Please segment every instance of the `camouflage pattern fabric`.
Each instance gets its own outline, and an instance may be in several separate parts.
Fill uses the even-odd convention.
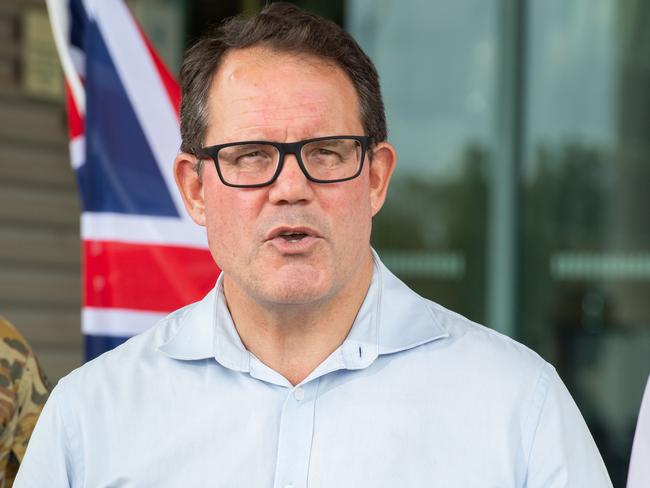
[[[50,384],[44,376],[30,347],[14,326],[0,316],[0,488],[12,486],[19,464],[23,458],[30,436],[51,389]]]

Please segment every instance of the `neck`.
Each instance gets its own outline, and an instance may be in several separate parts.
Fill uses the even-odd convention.
[[[245,347],[265,364],[281,374],[293,385],[300,383],[320,364],[343,343],[349,332],[367,293],[372,276],[373,264],[370,256],[368,262],[362,265],[351,281],[331,299],[315,304],[287,305],[273,306],[259,303],[224,276],[224,292],[229,309],[239,335]]]

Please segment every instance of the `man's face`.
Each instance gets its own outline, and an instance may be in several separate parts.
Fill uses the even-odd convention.
[[[202,179],[193,181],[181,154],[177,160],[177,178],[184,194],[187,207],[196,222],[206,226],[211,254],[224,273],[225,287],[236,287],[258,303],[269,305],[309,304],[327,301],[342,293],[366,271],[371,261],[369,244],[372,217],[381,207],[390,175],[374,176],[367,155],[361,176],[350,181],[327,184],[311,183],[301,171],[294,155],[287,155],[281,174],[273,184],[260,188],[233,188],[222,184],[211,161],[203,167]],[[364,134],[360,118],[358,97],[351,82],[341,69],[312,57],[285,54],[254,47],[229,52],[214,77],[210,91],[208,127],[205,146],[242,141],[258,140],[292,142],[315,137]],[[307,235],[298,240],[281,236],[293,232]]]

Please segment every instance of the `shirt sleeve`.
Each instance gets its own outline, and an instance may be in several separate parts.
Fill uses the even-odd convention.
[[[61,390],[60,385],[54,389],[41,413],[31,438],[14,483],[14,488],[29,488],[38,487],[65,488],[77,486],[74,481],[74,475],[77,470],[73,459],[69,436],[64,421],[63,408],[61,402]]]
[[[546,388],[529,456],[526,488],[564,488],[575,487],[608,488],[612,487],[607,471],[593,439],[573,399],[553,367],[547,365],[540,387]]]
[[[649,377],[646,387],[639,414],[631,456],[627,484],[627,488],[642,488],[650,485],[650,379]]]

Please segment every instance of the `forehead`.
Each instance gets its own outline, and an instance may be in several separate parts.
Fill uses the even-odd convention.
[[[229,51],[213,77],[208,102],[208,130],[206,136],[206,143],[217,143],[248,139],[262,138],[275,140],[296,139],[326,135],[362,134],[358,97],[355,88],[346,73],[338,66],[313,56],[279,52],[259,47]]]

